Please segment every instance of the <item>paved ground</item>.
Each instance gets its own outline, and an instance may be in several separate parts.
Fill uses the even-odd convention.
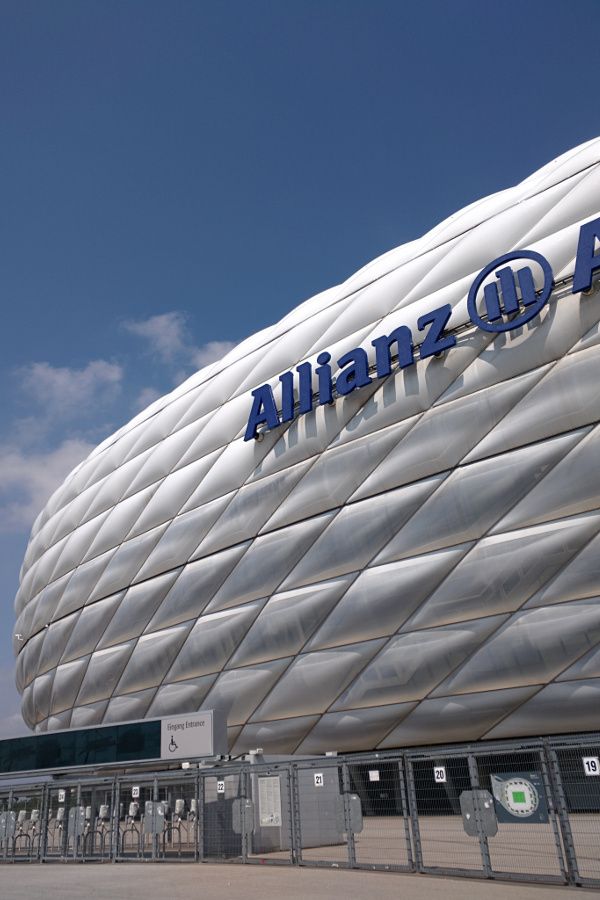
[[[573,888],[487,882],[465,878],[455,879],[418,875],[252,865],[136,864],[5,864],[0,867],[0,900],[30,900],[35,897],[44,900],[149,900],[221,900],[346,900],[350,898],[374,900],[399,900],[493,900],[573,900],[577,897],[600,897],[600,892]]]

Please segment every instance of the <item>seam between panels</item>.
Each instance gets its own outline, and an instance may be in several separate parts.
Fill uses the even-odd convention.
[[[593,676],[584,676],[580,678],[565,679],[564,681],[558,681],[559,677],[570,668],[577,663],[593,650],[597,650],[600,646],[600,636],[592,644],[568,663],[555,674],[551,681],[546,683],[546,687],[552,684],[569,684],[591,679],[600,679],[600,675]],[[569,601],[564,604],[557,604],[557,606],[566,605],[571,602],[579,602],[586,599],[594,599],[592,598],[581,598],[577,601]]]
[[[545,685],[535,685],[520,686],[523,687],[536,687],[539,689],[532,692],[530,696],[517,704],[514,708],[505,713],[501,714],[486,730],[479,738],[470,739],[478,742],[484,740],[487,733],[529,700],[545,687]],[[381,745],[392,733],[398,725],[402,724],[418,707],[421,701],[417,701],[416,706],[411,710],[398,722],[390,729],[385,734],[378,743],[376,749],[378,749]],[[499,693],[508,689],[505,688],[499,688],[484,692],[490,694]],[[460,696],[472,696],[483,692],[474,691],[469,694],[465,694]],[[453,699],[453,695],[448,695],[437,699]],[[419,747],[423,746],[427,747],[432,745],[420,745],[413,745]],[[518,687],[512,690],[518,690]]]
[[[258,611],[256,615],[253,620],[252,625],[254,623],[262,611],[262,610],[272,595],[273,596],[278,591],[280,587],[283,582],[288,576],[286,574],[274,589],[270,595],[268,595],[264,598],[265,602],[264,602],[262,607]],[[216,676],[215,682],[220,675],[224,672],[227,664],[231,659],[237,649],[237,646],[229,655],[223,664],[220,670],[216,671]],[[258,534],[253,541],[252,540],[247,549],[234,566],[234,570],[241,563],[247,553],[254,542]],[[159,684],[156,688],[156,692],[158,692],[159,688],[163,686],[165,682],[165,678],[167,677],[168,671],[163,677],[163,678]],[[223,580],[220,584],[220,587],[233,571],[231,570],[228,574],[224,576]],[[312,545],[318,538],[323,532],[322,530],[319,535],[316,536],[307,549],[309,549]],[[196,618],[196,623],[199,622],[202,617],[202,613],[206,607],[206,605],[200,614]],[[180,648],[180,652],[186,642],[189,636],[189,632]],[[133,648],[132,653],[140,639],[142,635],[139,635]],[[184,565],[183,563],[182,572],[189,563],[189,559]],[[178,580],[179,576],[178,577],[173,584],[170,589],[170,591],[174,587]],[[242,541],[237,543],[240,544],[246,543],[246,541]],[[282,670],[282,675],[287,670],[287,666],[286,669]],[[214,597],[219,588],[216,588],[215,593],[213,596]],[[247,604],[238,604],[238,606],[243,606]],[[214,687],[214,683],[209,690],[210,691]],[[241,489],[239,487],[235,494]],[[247,601],[249,603],[256,601]],[[255,598],[258,600],[263,598]],[[131,657],[131,655],[128,659],[128,662]],[[211,672],[206,674],[212,674]],[[229,547],[225,549],[230,549]],[[143,583],[142,581],[138,583]],[[211,601],[209,599],[208,603]],[[185,678],[181,680],[186,680]],[[213,555],[209,554],[208,556]],[[295,658],[294,656],[292,660]],[[225,510],[222,511],[225,512]],[[233,501],[233,496],[232,499]],[[232,545],[235,546],[237,545]],[[218,552],[220,551],[215,551]],[[204,557],[207,558],[209,557]],[[156,577],[158,576],[153,576]]]
[[[489,532],[500,519],[510,511],[510,509],[505,511],[501,514],[500,518],[490,525],[486,532],[477,539],[475,543],[461,558],[442,578],[434,590],[438,590],[441,585],[455,570],[458,564],[463,562],[475,548],[479,542],[483,540],[487,536],[489,536]],[[491,640],[504,626],[510,617],[516,613],[530,598],[533,594],[527,596],[520,606],[506,614],[498,613],[498,615],[504,615],[503,621],[499,623],[497,628],[492,631],[486,636],[485,641]],[[468,657],[455,667],[451,672],[446,674],[442,680],[434,687],[429,690],[425,696],[416,701],[416,707],[424,700],[429,698],[432,691],[436,689],[447,677],[460,669],[477,650],[481,649],[482,643],[479,643],[478,645]],[[354,681],[370,665],[373,660],[377,658],[381,653],[390,643],[398,632],[395,632],[377,652],[375,653],[355,675],[353,679]],[[326,712],[331,712],[331,707],[340,697],[345,689],[343,688],[328,707]],[[429,598],[425,598],[423,602],[414,610],[409,619],[413,617],[419,609],[421,609],[424,603],[426,603]],[[518,499],[513,506],[523,498],[527,494],[523,494]],[[570,454],[568,453],[559,460],[561,461],[567,457]],[[427,499],[428,499],[435,494],[435,490]],[[444,479],[440,485],[445,483],[447,479]],[[307,737],[313,729],[311,729],[305,737]],[[579,441],[574,445],[578,447]],[[414,710],[410,710],[408,714],[409,715]],[[479,618],[487,618],[485,615]],[[406,522],[410,521],[411,516]],[[547,475],[553,469],[550,469]],[[442,628],[445,626],[437,626]],[[314,727],[319,723],[315,723]],[[365,567],[368,567],[368,563]],[[415,629],[416,631],[421,629]],[[386,738],[382,738],[383,741]],[[320,714],[324,715],[325,713]]]
[[[426,502],[433,497],[442,485],[446,483],[447,479],[452,473],[458,469],[464,469],[477,463],[501,457],[517,450],[526,449],[543,443],[550,439],[552,439],[575,433],[580,430],[583,432],[579,439],[570,449],[566,454],[559,459],[551,466],[543,477],[531,490],[541,484],[548,475],[550,475],[554,468],[565,460],[570,453],[574,451],[591,433],[596,426],[600,424],[600,420],[596,420],[585,425],[578,426],[577,428],[556,433],[549,438],[545,437],[523,444],[518,447],[512,448],[491,454],[479,460],[467,463],[459,462],[454,469],[445,469],[438,473],[414,480],[398,486],[389,488],[376,492],[368,497],[350,501],[350,500],[345,501],[342,505],[323,510],[309,517],[311,519],[330,513],[336,513],[326,527],[317,537],[313,543],[326,532],[335,521],[342,510],[356,505],[363,502],[391,493],[399,489],[412,486],[433,477],[445,476],[440,483],[435,489],[427,498]],[[181,562],[177,565],[163,571],[154,574],[144,579],[117,589],[99,597],[90,603],[85,604],[79,608],[79,611],[96,604],[123,590],[128,590],[128,588],[144,584],[169,573],[179,568],[185,569],[185,567],[191,563],[189,559],[184,562]],[[283,525],[266,532],[257,534],[252,538],[248,538],[226,547],[221,550],[217,550],[202,557],[198,557],[198,559],[207,559],[225,550],[230,550],[235,547],[250,541],[250,544],[246,551],[240,558],[236,564],[236,567],[242,561],[256,539],[265,535],[271,535],[300,523],[305,520],[299,519],[299,520],[289,523]],[[487,531],[482,534],[479,538],[472,538],[465,541],[458,541],[457,543],[445,545],[442,549],[446,549],[458,546],[464,543],[472,543],[476,544],[484,538],[490,536],[489,532],[497,525],[499,521],[511,511],[517,503],[521,502],[528,492],[517,498],[514,505],[501,513],[500,517],[490,525]],[[529,526],[517,526],[507,529],[506,534],[519,530],[523,527],[533,527],[544,524],[546,522],[558,522],[579,515],[585,514],[585,510],[583,513],[575,513],[552,519],[544,520]],[[29,636],[19,651],[19,655],[33,638],[44,630],[43,626]],[[384,544],[365,565],[363,569],[372,568],[379,568],[372,565],[373,560],[388,544]],[[338,604],[343,598],[350,585],[348,587],[340,597],[336,604],[330,611],[322,623],[322,625],[334,611]],[[52,621],[52,625],[62,621],[73,613],[68,611],[62,616]],[[286,497],[301,484],[302,479],[311,470],[307,468],[307,471],[297,484],[291,488],[286,495]],[[574,554],[573,559],[579,554],[596,535],[595,534]],[[106,570],[110,563],[110,559],[92,588],[93,590]],[[288,573],[275,589],[269,597],[278,592],[280,586],[290,573]],[[333,578],[351,574],[353,570],[347,572],[343,572],[329,577]],[[409,524],[413,517],[419,510],[418,508],[406,521],[402,527]],[[434,551],[425,551],[421,553],[414,554],[414,556],[422,556]],[[112,549],[113,553],[126,542],[124,541]],[[471,547],[459,562],[461,562],[475,547]],[[451,574],[453,570],[450,570],[442,579],[438,585],[439,586],[445,578]],[[178,575],[170,589],[174,587],[178,580]],[[225,513],[229,505],[228,503],[221,515]],[[221,586],[228,576],[225,576],[219,586]],[[147,534],[154,529],[150,529],[142,534]],[[557,575],[550,576],[550,581],[554,579]],[[76,573],[77,569],[74,569],[71,578]],[[358,575],[362,570],[354,570]],[[309,582],[306,586],[319,582]],[[420,607],[417,607],[412,615],[417,612]],[[215,525],[221,519],[216,519]],[[140,568],[146,562],[140,563]],[[67,587],[71,579],[70,578],[65,587]],[[230,503],[231,503],[235,497],[232,497]],[[593,510],[589,510],[586,512],[593,512]],[[162,526],[153,526],[157,528]],[[168,529],[165,529],[164,535]],[[241,606],[245,604],[237,604]],[[78,612],[77,608],[74,612]],[[234,493],[237,493],[240,489]],[[111,552],[110,550],[105,552]]]
[[[325,623],[329,617],[335,610],[344,597],[351,586],[356,580],[362,570],[356,570],[355,576],[346,588],[335,605],[330,611],[325,618],[320,621],[315,627],[300,649],[291,657],[290,662],[288,666],[284,668],[280,674],[278,681],[279,681],[296,660],[302,655],[302,651],[317,629],[319,627]],[[525,598],[520,606],[512,610],[507,613],[499,613],[496,615],[502,615],[506,618],[499,624],[497,629],[496,629],[488,635],[485,640],[489,640],[501,630],[504,626],[510,617],[523,608],[527,602],[531,599],[532,593]],[[381,654],[399,632],[397,630],[391,635],[387,636],[387,640],[385,642],[376,652],[354,676],[352,680],[355,680],[368,666],[375,659]],[[444,680],[458,670],[481,648],[482,644],[480,643],[465,659],[444,676]],[[596,530],[586,542],[573,556],[569,561],[568,565],[570,565],[574,560],[597,536],[599,530]],[[279,584],[270,595],[265,598],[265,603],[261,609],[257,613],[252,623],[254,625],[262,610],[270,598],[277,593],[280,587],[283,582],[288,576],[286,575]],[[249,720],[256,711],[261,704],[265,701],[275,687],[277,682],[276,682],[253,709],[248,718],[245,724],[248,724]],[[126,666],[128,664],[139,641],[142,635],[139,635],[136,639],[131,651],[125,662],[121,674],[121,676]],[[226,671],[226,667],[235,653],[237,648],[235,648],[229,656],[221,669],[216,674],[216,680],[222,672]],[[340,691],[332,701],[325,712],[320,714],[320,718],[327,712],[331,712],[331,707],[339,698],[345,689],[343,687]],[[456,567],[456,564],[452,569],[441,578],[434,590],[437,590],[440,586],[452,573]],[[534,592],[535,593],[543,587],[550,583],[557,577],[556,572],[554,575],[550,576],[548,580],[543,582]],[[429,699],[431,692],[437,688],[441,682],[439,682],[438,685],[434,686],[425,696],[416,701],[417,705],[425,699]],[[461,558],[458,562],[462,562],[476,546],[477,541]],[[75,628],[83,611],[86,607],[80,607],[79,614],[73,626],[73,630]],[[158,692],[159,688],[163,686],[167,673],[156,687],[155,695]],[[313,544],[324,534],[327,529],[332,523],[330,522],[326,529],[316,536],[315,541],[314,539]],[[154,576],[147,580],[152,580],[152,578],[160,577],[162,575],[168,574],[168,572],[173,570],[168,570],[165,572]],[[116,607],[108,623],[107,624],[107,628],[116,613],[118,607]],[[93,653],[97,647],[97,646],[106,630],[105,628],[103,632],[100,636],[94,650],[90,651]],[[56,665],[50,669],[45,671],[51,671],[54,667],[54,672],[61,663],[60,658]],[[352,644],[361,643],[361,640],[356,642],[352,642],[339,646],[352,646]],[[36,674],[33,678],[25,687],[33,684],[38,675]],[[98,598],[98,600],[94,601],[94,604],[90,604],[90,606],[107,598],[108,597]],[[178,579],[177,577],[169,589],[169,591],[173,589]],[[422,604],[420,604],[418,608],[411,613],[411,617],[421,608]],[[187,562],[181,566],[181,570],[180,575],[181,575],[187,564]],[[487,531],[482,537],[478,539],[478,541],[482,540],[488,533]],[[199,621],[202,616],[202,613],[196,618],[196,622]],[[555,465],[556,465],[567,457],[562,457]],[[573,446],[572,450],[579,445],[579,441]],[[337,577],[342,577],[346,574],[353,574],[351,573],[342,573],[342,576],[334,576]],[[561,518],[568,519],[573,517],[571,516],[567,516]],[[327,650],[336,649],[335,647],[333,648],[321,648]],[[416,632],[424,629],[414,629],[414,632]],[[114,696],[114,692],[108,700],[112,699],[115,695]],[[490,529],[493,528],[495,523],[490,525]],[[314,728],[318,722],[317,720],[312,727]],[[364,568],[368,568],[369,564],[367,563]],[[68,639],[67,637],[67,645],[70,638],[70,634]],[[227,579],[227,575],[225,575],[223,580]],[[182,648],[185,643],[186,638],[182,644]],[[68,613],[64,618],[65,618],[72,613]],[[385,640],[386,636],[385,635],[381,637]],[[583,439],[588,435],[583,435],[582,438]],[[452,624],[460,624],[460,622],[455,623],[449,623]],[[304,737],[308,737],[309,731]],[[376,556],[379,551],[376,551],[375,554]],[[379,638],[373,638],[373,640],[377,640]],[[153,702],[153,697],[149,705]],[[518,502],[522,497],[515,501]],[[317,649],[313,652],[319,652]],[[241,556],[240,561],[244,558]],[[548,474],[553,470],[549,470]],[[427,598],[422,602],[426,602]],[[486,618],[485,616],[478,618]],[[504,516],[507,512],[509,511],[505,511]],[[559,520],[554,521],[561,521],[561,519],[557,519]],[[241,607],[245,604],[240,604]],[[463,621],[470,621],[468,620],[460,620]],[[43,646],[43,644],[41,649],[40,647],[40,653]],[[44,673],[37,673],[39,674],[46,674]],[[237,667],[240,668],[246,668],[244,667]],[[458,546],[457,544],[452,546]],[[285,658],[284,656],[279,658]],[[56,620],[61,621],[62,619]],[[442,626],[436,626],[439,627],[444,627]],[[466,543],[471,543],[470,541]],[[194,627],[192,624],[192,628]],[[208,690],[212,689],[212,687]],[[77,659],[78,657],[74,658]],[[301,739],[304,740],[305,738]]]
[[[510,512],[514,509],[517,504],[531,492],[527,490],[519,495],[519,496],[509,508],[503,510],[497,518],[492,521],[488,527],[479,537],[466,542],[473,542],[473,545],[457,563],[453,568],[448,571],[441,581],[436,590],[451,576],[457,567],[457,565],[461,563],[470,556],[481,542],[486,538],[495,536],[490,534],[491,530]],[[534,487],[542,483],[545,478],[557,465],[568,457],[586,435],[582,435],[570,450],[566,453],[550,467],[544,476]],[[411,614],[411,619],[422,607],[425,600]],[[517,531],[522,529],[514,528],[505,533],[509,534],[512,531]],[[501,456],[512,451],[505,451],[497,456]],[[437,488],[427,499],[435,495]],[[447,479],[444,479],[438,487],[445,483]],[[526,602],[531,597],[528,597],[522,602]],[[566,516],[562,518],[571,518],[571,516]],[[516,612],[520,607],[512,611]]]
[[[510,710],[500,716],[481,736],[480,740],[485,740],[487,734],[520,709],[540,693],[548,684],[533,684],[535,685],[521,686],[522,687],[537,687],[537,690],[533,690],[530,696],[520,701]],[[514,690],[519,690],[517,686]]]
[[[450,476],[455,470],[484,460],[502,456],[503,454],[511,452],[515,450],[531,446],[551,438],[557,437],[561,434],[567,434],[578,429],[570,429],[548,437],[541,438],[535,441],[531,441],[516,447],[504,450],[497,453],[492,453],[482,458],[482,460],[474,460],[473,463],[464,463],[464,459],[483,441],[485,437],[489,435],[505,418],[511,412],[525,400],[532,390],[540,384],[544,379],[554,368],[560,360],[559,359],[542,364],[539,368],[543,366],[550,366],[547,370],[540,375],[512,408],[507,410],[481,437],[463,456],[461,461],[460,459],[452,469],[441,470],[448,472]],[[384,456],[376,468],[383,464],[385,461],[404,439],[410,435],[416,425],[418,425],[423,417],[429,411],[427,410],[418,415],[418,419],[414,424],[406,433],[394,448],[391,448],[389,452]],[[481,358],[481,354],[485,351],[494,338],[492,337],[490,341],[485,345],[477,356],[460,372],[454,380],[445,390],[448,390],[458,379],[470,365]],[[445,483],[446,479],[443,480],[427,498],[424,503],[428,502],[437,492],[441,486]],[[536,371],[536,369],[529,369],[519,375],[512,376],[508,381],[526,374],[531,373]],[[369,496],[378,496],[383,493],[393,490],[395,488],[390,488],[385,491],[376,492]],[[398,487],[403,487],[417,483],[420,479],[416,479]],[[474,391],[464,396],[472,396],[487,388],[481,388],[477,391]],[[571,351],[580,338],[577,338],[574,344],[570,348]],[[496,385],[490,385],[486,387],[493,387]],[[433,408],[433,403],[429,408]],[[432,475],[424,477],[434,477]],[[361,502],[357,500],[352,502]],[[381,548],[383,550],[387,545]],[[570,352],[569,349],[566,353]],[[504,515],[509,511],[507,510]],[[521,498],[526,494],[523,494]]]
[[[456,547],[463,543],[472,544],[472,546],[465,552],[451,569],[443,575],[432,590],[430,594],[421,602],[405,621],[403,624],[405,624],[411,620],[418,611],[429,598],[434,591],[439,589],[439,588],[448,577],[452,574],[459,564],[463,562],[475,548],[479,542],[489,535],[489,530],[493,528],[502,517],[507,514],[510,510],[505,510],[500,515],[499,519],[491,524],[486,532],[478,538],[465,541],[461,541],[456,544],[451,544],[439,549],[448,549],[452,547]],[[393,634],[389,635],[385,645],[381,647],[379,651],[372,657],[366,665],[373,661],[386,647],[390,642],[399,632],[397,629]],[[365,564],[364,568],[357,571],[357,579],[361,572],[369,568],[373,569],[378,568],[371,565],[375,557],[380,553],[383,548],[379,548],[374,554],[370,561]],[[336,605],[332,608],[328,614],[321,623],[322,626],[335,611],[339,604],[345,596],[351,585],[348,585],[348,587],[341,596]],[[428,500],[435,495],[436,491],[444,484],[445,484],[448,476],[448,474],[440,483],[436,489],[431,493],[427,499]],[[492,615],[506,615],[508,619],[508,617],[516,612],[516,611],[522,607],[516,607],[518,608],[507,613],[503,613],[489,614]],[[409,517],[402,527],[403,527],[409,523],[418,510],[412,514],[414,515]],[[493,633],[494,635],[498,629],[490,633],[486,638],[486,640],[492,637]],[[520,501],[526,494],[519,496],[516,502],[520,502]],[[460,621],[470,621],[470,619],[465,620],[461,620],[456,623],[446,623],[449,624],[460,624]],[[342,690],[332,703],[335,703],[343,691]],[[412,631],[417,632],[425,629],[414,628]],[[526,603],[531,597],[527,597],[522,603]],[[355,677],[358,677],[364,669],[361,669]],[[427,554],[425,553],[421,554],[415,554],[415,556],[422,556]],[[556,464],[566,457],[567,456],[563,456]],[[342,646],[349,646],[349,644],[339,645]],[[352,642],[353,643],[361,643],[360,641]],[[481,618],[486,618],[489,616],[482,616]],[[330,711],[331,703],[330,705],[327,711]],[[444,627],[443,626],[431,626],[434,627]],[[336,520],[332,520],[331,524]],[[500,623],[499,628],[502,624],[504,623]],[[328,649],[335,649],[333,648],[325,648]],[[354,502],[360,502],[359,500]],[[564,518],[570,518],[569,516]],[[436,688],[432,688],[433,691]],[[515,530],[520,530],[518,529],[512,529]],[[497,455],[502,455],[501,453]],[[452,469],[448,471],[453,471]],[[394,490],[393,488],[389,490]],[[313,652],[318,652],[317,650]],[[448,677],[447,675],[443,677]],[[331,526],[327,526],[328,528]],[[574,445],[577,446],[578,444]],[[600,529],[600,523],[599,526]]]

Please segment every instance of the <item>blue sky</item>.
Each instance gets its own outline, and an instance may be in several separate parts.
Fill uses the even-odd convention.
[[[277,320],[300,301],[340,281],[378,255],[425,232],[463,205],[515,183],[566,150],[599,134],[597,39],[600,5],[596,0],[422,0],[418,3],[381,0],[162,0],[14,0],[0,0],[0,285],[3,313],[0,391],[3,412],[0,428],[0,737],[24,732],[13,682],[13,599],[31,522],[55,486],[94,445],[147,404],[250,333]]]

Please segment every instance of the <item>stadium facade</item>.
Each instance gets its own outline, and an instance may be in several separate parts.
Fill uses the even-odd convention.
[[[383,255],[343,283],[305,302],[272,327],[254,335],[151,406],[95,449],[56,491],[33,525],[16,600],[16,668],[24,719],[37,732],[219,708],[227,712],[230,752],[309,753],[364,750],[597,729],[600,704],[600,292],[593,283],[600,264],[594,253],[600,232],[600,139],[568,152],[517,186],[470,205],[421,238]]]

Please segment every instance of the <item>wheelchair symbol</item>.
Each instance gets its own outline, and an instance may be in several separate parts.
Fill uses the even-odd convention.
[[[174,736],[171,736],[170,742],[168,748],[170,752],[175,752],[178,748],[178,746],[174,740]]]

